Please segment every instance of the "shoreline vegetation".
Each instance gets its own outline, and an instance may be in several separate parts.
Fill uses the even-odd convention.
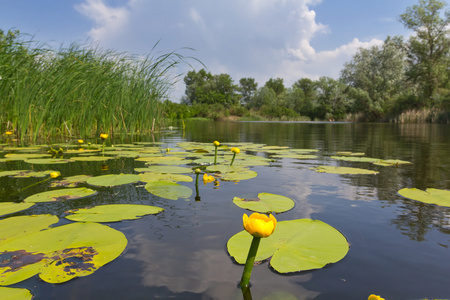
[[[438,0],[418,0],[418,4],[407,8],[404,14],[400,15],[400,22],[414,33],[406,42],[402,36],[387,37],[383,44],[366,49],[361,47],[350,61],[345,64],[338,79],[323,76],[316,80],[301,77],[290,87],[285,87],[283,78],[271,78],[260,88],[254,78],[241,78],[236,85],[229,74],[212,74],[204,69],[188,71],[183,80],[186,85],[185,94],[177,103],[171,101],[169,95],[175,83],[180,80],[181,74],[174,74],[179,64],[189,64],[190,59],[202,63],[193,57],[187,57],[175,51],[157,56],[151,56],[158,42],[149,54],[141,56],[101,49],[96,44],[82,45],[74,43],[56,50],[46,45],[27,39],[17,30],[0,31],[0,133],[13,133],[17,140],[37,140],[63,136],[75,139],[91,137],[104,133],[111,135],[152,133],[163,127],[166,122],[196,118],[251,121],[273,120],[288,121],[343,121],[366,122],[429,123],[450,123],[450,13],[445,2]]]

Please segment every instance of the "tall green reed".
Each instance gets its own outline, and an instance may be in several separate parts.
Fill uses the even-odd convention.
[[[0,30],[0,103],[2,108],[0,114],[0,128],[2,132],[13,129],[20,139],[30,139],[64,137],[83,137],[98,136],[101,132],[110,134],[121,133],[143,133],[151,131],[154,123],[158,125],[161,121],[163,101],[167,99],[169,92],[181,75],[173,74],[178,65],[191,59],[176,52],[167,53],[157,56],[152,55],[155,48],[146,56],[142,57],[103,49],[94,44],[87,46],[73,43],[66,47],[62,46],[57,50],[25,40],[19,35],[18,31],[10,31],[6,34]]]

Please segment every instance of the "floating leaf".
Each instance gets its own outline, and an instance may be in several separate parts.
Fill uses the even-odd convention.
[[[227,173],[236,172],[244,172],[248,170],[247,168],[240,166],[219,165],[218,165],[214,165],[206,167],[206,171],[207,170],[211,172],[219,172],[223,174]]]
[[[35,203],[40,202],[45,202],[58,201],[76,199],[94,195],[96,191],[84,187],[82,188],[74,188],[54,190],[40,193],[32,195],[26,198],[23,202],[31,202]]]
[[[257,172],[250,170],[244,170],[246,171],[237,172],[233,172],[224,174],[221,178],[222,180],[229,181],[238,181],[251,179],[256,177],[257,176]]]
[[[189,198],[193,192],[191,188],[172,182],[166,181],[154,181],[148,182],[145,186],[146,190],[155,195],[160,197],[169,199],[173,200],[177,200],[179,198]]]
[[[323,173],[342,174],[349,174],[353,175],[360,174],[369,174],[374,175],[380,173],[375,171],[365,169],[348,167],[325,166],[317,166],[319,167],[310,168],[312,169],[319,173]]]
[[[110,155],[120,157],[128,157],[135,158],[139,157],[140,153],[136,151],[128,151],[125,150],[121,151],[106,151],[102,153],[105,155]]]
[[[71,157],[70,160],[73,161],[104,161],[112,159],[114,159],[114,157],[106,156],[108,157],[100,156],[80,156],[78,157]]]
[[[89,208],[77,209],[71,210],[67,212],[73,214],[65,217],[66,218],[73,221],[88,222],[115,222],[123,220],[129,220],[138,219],[145,215],[153,214],[157,214],[165,210],[162,208],[153,206],[145,205],[123,204],[114,204],[110,205],[102,205]]]
[[[62,283],[75,278],[89,275],[102,266],[118,257],[126,247],[127,239],[121,232],[99,223],[84,223],[78,222],[24,235],[9,242],[0,244],[0,255],[10,258],[0,263],[0,285],[10,285],[24,280],[38,274],[41,279],[50,283]]]
[[[267,193],[259,193],[258,198],[254,199],[247,199],[236,197],[234,197],[233,201],[238,207],[262,213],[279,213],[287,211],[293,208],[295,204],[293,200],[287,197],[279,195]]]
[[[27,289],[22,288],[18,288],[0,287],[0,299],[5,300],[31,300],[33,296],[29,290]]]
[[[152,156],[148,157],[142,157],[135,160],[138,161],[143,161],[148,163],[159,164],[164,164],[166,160],[167,161],[183,161],[184,159],[185,158],[170,156]]]
[[[19,174],[22,174],[27,173],[32,171],[30,170],[13,170],[11,171],[4,171],[0,172],[0,177],[11,176],[15,176]]]
[[[34,203],[24,203],[4,202],[0,202],[0,216],[9,214],[24,210],[34,205]]]
[[[49,154],[40,154],[32,153],[34,154],[28,153],[9,153],[4,155],[7,160],[21,160],[34,159],[47,157],[51,157],[51,155]]]
[[[86,182],[87,179],[93,176],[91,175],[76,175],[74,176],[66,177],[61,180],[54,181],[49,185],[52,187],[58,187],[62,186],[69,187],[75,187],[80,183]]]
[[[109,187],[127,184],[138,182],[140,179],[139,175],[135,174],[107,174],[109,175],[105,175],[93,177],[89,178],[86,180],[87,184],[97,186]]]
[[[11,217],[4,219],[0,221],[0,244],[10,241],[12,239],[22,235],[40,231],[49,227],[50,225],[55,224],[59,221],[59,218],[53,215],[34,215],[30,216],[21,216]]]
[[[139,174],[140,178],[140,181],[146,182],[155,181],[159,181],[186,182],[192,182],[193,178],[191,176],[179,174],[161,174],[157,173],[145,172],[146,173]]]
[[[381,160],[377,158],[362,157],[350,156],[331,156],[332,159],[347,161],[352,162],[377,162]]]
[[[437,204],[435,205],[450,207],[450,191],[446,190],[439,189],[429,188],[424,191],[414,188],[405,188],[398,191],[401,196],[414,200],[430,204]]]
[[[377,162],[374,162],[375,165],[386,166],[397,166],[403,164],[411,164],[411,162],[407,161],[392,159],[390,160],[381,160]]]
[[[347,254],[349,247],[347,240],[340,232],[331,226],[319,220],[303,219],[288,221],[279,221],[273,234],[267,238],[262,238],[255,261],[261,261],[271,257],[270,265],[277,271],[281,273],[286,273],[303,271],[322,268],[329,263],[334,263],[342,259]],[[253,237],[249,233],[244,230],[236,234],[229,239],[227,246],[229,254],[240,264],[245,264],[249,248]]]
[[[273,155],[270,157],[284,158],[301,159],[314,159],[318,158],[318,156],[309,154],[299,154],[287,153],[285,154],[279,154]]]
[[[25,160],[26,163],[33,164],[64,164],[70,162],[71,160],[66,159],[48,158],[38,158],[34,159],[29,159]]]
[[[193,172],[191,168],[175,166],[150,166],[146,168],[136,168],[135,170],[138,172],[144,172],[163,173],[191,173]]]
[[[22,173],[17,174],[12,177],[19,178],[32,178],[30,177],[40,178],[45,177],[56,171],[52,170],[49,170],[45,171],[29,171]]]
[[[336,154],[342,156],[364,156],[365,154],[366,153],[359,152],[353,153],[355,152],[342,151],[341,152],[337,152]]]

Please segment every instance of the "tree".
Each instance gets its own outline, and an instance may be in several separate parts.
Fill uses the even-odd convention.
[[[213,75],[209,72],[206,72],[203,68],[199,71],[189,71],[184,79],[186,86],[185,95],[187,96],[183,98],[183,103],[190,104],[220,104],[228,107],[237,103],[237,86],[233,84],[231,76],[227,74]]]
[[[242,104],[245,104],[249,102],[257,89],[258,83],[254,81],[256,80],[253,78],[241,78],[239,81],[240,85],[239,89],[242,96],[241,101]]]
[[[450,11],[446,10],[442,12],[447,3],[437,0],[419,0],[419,4],[407,8],[405,13],[400,16],[400,20],[406,28],[414,30],[415,35],[410,38],[408,55],[410,66],[407,74],[410,79],[419,85],[423,96],[430,106],[437,93],[439,88],[445,86],[448,80],[449,57],[450,43],[449,29],[450,21]]]
[[[283,83],[283,79],[282,78],[278,78],[274,79],[270,78],[265,84],[265,87],[270,88],[275,92],[277,96],[284,92],[285,91],[285,87]]]
[[[317,111],[317,116],[322,119],[342,119],[349,110],[350,108],[350,103],[344,93],[346,87],[343,83],[326,76],[321,76],[317,82],[317,98],[318,102]]]

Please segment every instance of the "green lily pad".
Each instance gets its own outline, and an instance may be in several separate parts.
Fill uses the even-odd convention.
[[[348,243],[345,237],[337,230],[331,226],[319,220],[303,219],[284,221],[278,222],[275,230],[273,234],[266,238],[262,238],[260,244],[255,261],[260,261],[265,260],[271,257],[270,264],[278,273],[287,273],[318,269],[322,268],[328,264],[337,262],[345,257],[349,249]],[[229,239],[227,243],[227,248],[230,255],[238,264],[245,264],[250,245],[253,237],[249,233],[244,230],[236,234]]]
[[[76,176],[72,176],[63,178],[63,180],[57,180],[53,181],[50,185],[52,187],[58,187],[62,186],[67,187],[76,187],[78,184],[86,182],[87,179],[92,177],[92,175],[74,175]]]
[[[94,190],[82,187],[84,188],[74,188],[54,190],[44,192],[32,195],[23,200],[26,202],[30,202],[34,203],[41,202],[49,202],[67,200],[77,199],[82,198],[93,195],[97,192]]]
[[[34,205],[34,203],[24,203],[4,202],[0,202],[0,216],[9,214],[24,210]]]
[[[76,157],[71,157],[70,160],[73,161],[104,161],[112,159],[114,159],[114,157],[108,156],[78,156]]]
[[[256,177],[257,176],[257,172],[250,170],[245,170],[247,171],[237,172],[233,172],[224,174],[221,178],[222,180],[229,181],[238,181],[251,179]]]
[[[341,152],[337,152],[336,154],[342,156],[363,156],[366,154],[362,152],[355,152],[343,151],[339,151]]]
[[[331,156],[332,159],[347,161],[352,162],[377,162],[381,160],[377,158],[362,157],[352,156]]]
[[[143,161],[147,163],[148,164],[165,164],[166,161],[172,162],[175,161],[183,161],[184,159],[185,158],[174,156],[151,156],[149,157],[142,157],[135,160],[138,161]]]
[[[287,153],[285,154],[279,154],[273,155],[270,157],[284,158],[301,159],[314,159],[318,158],[318,156],[309,154],[299,154]]]
[[[259,193],[258,198],[254,199],[247,199],[236,197],[234,197],[233,201],[238,207],[262,213],[279,213],[287,211],[293,208],[295,204],[293,200],[287,197],[279,195],[267,193]]]
[[[29,171],[17,174],[12,177],[17,178],[32,178],[30,177],[38,178],[42,178],[48,176],[53,172],[56,172],[53,170],[48,170],[46,171]]]
[[[68,281],[74,278],[90,275],[102,266],[118,257],[123,251],[127,244],[127,240],[123,233],[107,226],[96,223],[85,223],[78,222],[60,226],[21,236],[6,243],[0,244],[0,255],[10,258],[4,261],[0,267],[0,285],[11,285],[27,279],[38,274],[42,280],[51,283],[60,283]]]
[[[212,165],[205,168],[210,172],[219,172],[223,174],[235,172],[236,173],[248,171],[248,169],[242,166],[238,166],[220,165]]]
[[[193,172],[191,168],[186,167],[172,166],[150,166],[146,168],[135,168],[135,171],[140,172],[144,172],[163,173],[179,173],[177,174],[186,173],[191,173]]]
[[[424,191],[414,188],[405,188],[398,191],[400,195],[407,198],[425,203],[432,204],[437,204],[435,205],[450,207],[450,191],[446,190],[439,189],[429,188]]]
[[[159,207],[144,205],[122,204],[114,204],[110,205],[102,205],[89,208],[79,209],[74,209],[67,212],[72,214],[65,217],[66,218],[73,221],[86,222],[116,222],[124,220],[131,220],[138,219],[145,215],[153,214],[157,214],[164,211],[164,209]]]
[[[381,160],[377,162],[374,162],[375,165],[386,166],[396,166],[404,164],[412,164],[411,162],[407,161],[400,160],[394,159],[390,159],[392,160]]]
[[[128,151],[125,150],[121,151],[107,151],[103,152],[104,155],[108,155],[120,157],[128,157],[135,158],[139,157],[140,153],[136,151]]]
[[[107,174],[109,175],[105,175],[93,177],[89,178],[86,180],[87,184],[97,186],[109,187],[127,184],[138,182],[140,179],[139,175],[135,174]]]
[[[30,170],[13,170],[11,171],[4,171],[0,172],[0,177],[11,176],[15,176],[19,174],[22,174],[27,173],[32,171]]]
[[[71,160],[66,159],[48,158],[38,158],[34,159],[29,159],[25,160],[26,163],[33,164],[65,164],[71,162]]]
[[[47,157],[51,157],[51,155],[49,154],[45,154],[27,153],[7,153],[9,154],[5,154],[5,158],[9,160],[21,160],[34,159]]]
[[[30,290],[22,288],[18,288],[0,287],[0,299],[5,300],[31,300],[33,296],[30,291]]]
[[[157,196],[173,200],[177,200],[179,198],[189,198],[193,192],[191,188],[172,182],[166,181],[153,181],[149,182],[145,185],[145,189],[149,192]]]
[[[182,182],[191,182],[194,180],[191,176],[179,174],[162,174],[156,173],[147,172],[139,174],[140,178],[140,181],[146,182],[157,181],[163,181]]]
[[[368,174],[375,175],[379,173],[380,172],[365,169],[348,167],[325,166],[324,166],[317,166],[319,167],[310,168],[312,169],[319,173],[323,173],[342,174],[348,174],[352,175],[361,174]]]
[[[11,217],[1,220],[0,221],[0,244],[5,243],[18,236],[31,233],[40,231],[47,228],[51,225],[58,223],[59,218],[53,215],[47,215],[43,215],[21,216]]]

